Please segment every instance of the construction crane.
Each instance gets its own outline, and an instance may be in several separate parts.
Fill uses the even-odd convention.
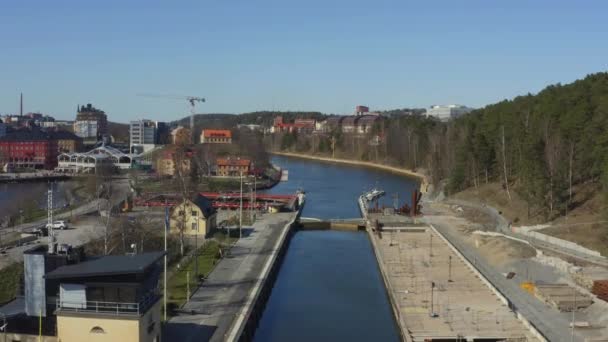
[[[193,144],[195,140],[194,129],[194,122],[195,108],[197,103],[202,103],[206,102],[205,98],[200,97],[188,96],[165,95],[151,94],[137,94],[137,96],[153,98],[160,98],[178,100],[187,100],[190,105],[191,110],[190,111],[190,127],[192,139]]]

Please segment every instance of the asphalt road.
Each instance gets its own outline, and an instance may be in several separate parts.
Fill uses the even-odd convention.
[[[465,207],[471,207],[487,213],[493,218],[496,223],[496,231],[506,235],[522,239],[527,241],[535,247],[547,250],[584,261],[607,267],[608,267],[608,260],[603,257],[595,257],[591,255],[582,253],[572,249],[566,248],[560,245],[549,243],[526,235],[515,233],[510,229],[509,221],[497,211],[498,210],[490,206],[485,205],[461,200],[447,200],[446,203],[458,205]]]
[[[76,207],[69,211],[54,215],[54,220],[68,220],[68,219],[92,213],[98,211],[98,200],[91,200],[93,201],[86,202],[77,207]],[[118,179],[113,183],[117,192],[114,198],[114,204],[116,204],[123,200],[130,192],[129,184],[127,179]],[[43,218],[36,221],[1,229],[4,231],[12,231],[27,232],[39,227],[46,225],[47,221],[47,218]]]

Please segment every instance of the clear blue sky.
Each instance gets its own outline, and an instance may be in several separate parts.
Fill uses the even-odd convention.
[[[25,111],[42,111],[61,119],[74,119],[76,105],[90,102],[106,111],[110,120],[122,122],[141,117],[171,121],[186,114],[189,106],[177,100],[136,97],[137,93],[148,93],[205,96],[209,101],[201,107],[200,112],[237,113],[258,110],[312,110],[333,113],[351,112],[356,104],[365,104],[374,109],[428,106],[432,104],[459,103],[477,107],[528,92],[536,92],[546,85],[557,82],[567,83],[591,73],[606,70],[608,63],[607,25],[608,1],[528,1],[448,0],[442,1],[264,0],[164,1],[9,0],[0,2],[0,113],[17,113],[19,92],[25,93]]]

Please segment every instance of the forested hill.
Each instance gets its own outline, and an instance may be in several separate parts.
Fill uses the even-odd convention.
[[[572,205],[573,188],[580,184],[592,182],[597,185],[597,190],[606,189],[608,184],[608,73],[597,73],[567,85],[551,85],[535,95],[522,96],[485,107],[460,118],[449,125],[446,132],[451,146],[447,149],[454,161],[448,174],[449,180],[448,190],[454,192],[492,180],[502,182],[505,192],[518,192],[529,204],[549,218]]]

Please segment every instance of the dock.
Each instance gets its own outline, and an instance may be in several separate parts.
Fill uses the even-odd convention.
[[[432,226],[422,222],[418,218],[395,214],[370,213],[363,196],[359,198],[360,209],[367,223],[367,229],[393,311],[396,323],[401,333],[402,340],[410,342],[435,341],[511,340],[540,341],[546,340],[543,336],[509,305],[509,301],[438,231]]]
[[[244,237],[236,242],[229,255],[221,260],[203,283],[193,294],[190,299],[182,308],[179,315],[172,318],[167,322],[163,340],[174,341],[247,341],[251,340],[267,299],[283,255],[286,249],[295,223],[301,211],[270,214],[265,214],[249,228],[245,228]]]
[[[67,180],[72,178],[70,175],[60,174],[49,172],[43,172],[39,173],[34,172],[30,173],[13,173],[0,175],[0,184],[5,183],[16,183],[39,182],[47,182],[62,181]]]

